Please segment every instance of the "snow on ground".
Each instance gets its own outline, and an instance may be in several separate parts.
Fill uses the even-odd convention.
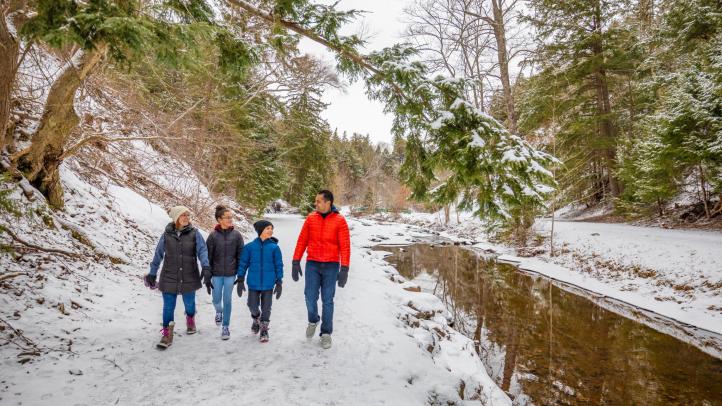
[[[451,329],[442,303],[432,295],[405,290],[398,273],[383,260],[384,254],[365,249],[381,238],[378,233],[394,235],[388,242],[409,242],[406,226],[350,220],[353,242],[351,273],[347,287],[337,291],[334,344],[330,350],[321,349],[317,339],[305,340],[306,315],[302,283],[290,279],[290,256],[304,218],[291,214],[272,216],[288,270],[283,297],[274,304],[270,344],[261,345],[251,333],[245,299],[235,299],[230,341],[221,341],[209,296],[201,289],[197,297],[199,334],[187,336],[183,332],[182,302],[175,311],[178,327],[173,346],[165,352],[157,351],[162,305],[160,293],[147,290],[142,283],[158,239],[169,219],[165,210],[181,202],[192,208],[195,223],[209,225],[215,203],[229,204],[237,215],[245,210],[226,196],[212,196],[197,173],[164,145],[137,140],[85,144],[78,154],[65,160],[60,170],[65,196],[65,210],[50,211],[39,193],[35,202],[27,202],[18,190],[12,196],[24,214],[21,218],[0,212],[0,222],[24,241],[12,241],[6,233],[0,233],[1,242],[13,245],[14,254],[0,251],[0,405],[73,404],[119,404],[138,405],[249,402],[270,404],[327,405],[510,404],[510,400],[490,379],[467,338]],[[157,136],[156,122],[124,104],[121,92],[92,77],[74,101],[82,123],[73,142],[79,142],[84,134],[102,134],[105,138]],[[23,68],[25,86],[41,89],[40,102],[50,84],[49,75],[33,74],[35,65]],[[29,133],[37,123],[40,110],[17,120]],[[247,238],[250,230],[248,220],[239,216],[235,220]]]
[[[556,221],[554,238],[557,256],[549,257],[550,222],[546,219],[538,220],[534,230],[543,238],[543,246],[525,248],[524,257],[518,256],[515,249],[489,240],[480,222],[467,212],[459,213],[459,222],[456,213],[452,209],[449,225],[444,224],[443,212],[402,214],[397,220],[425,228],[435,234],[455,240],[471,240],[476,248],[495,252],[501,255],[501,259],[516,263],[524,270],[535,272],[594,293],[621,301],[668,318],[696,327],[674,335],[683,335],[701,329],[722,335],[722,233],[712,231],[678,230],[618,224]],[[701,332],[701,338],[694,344],[716,356],[722,355],[722,349],[717,342],[713,348],[705,348],[705,332]],[[630,312],[618,306],[608,305],[618,312]],[[382,218],[390,220],[391,216],[375,216],[376,220]],[[528,257],[530,252],[536,257]]]
[[[617,224],[556,221],[555,226],[555,238],[565,253],[552,261],[563,268],[543,263],[551,261],[547,253],[540,259],[522,259],[522,267],[543,273],[661,314],[679,321],[722,334],[722,233],[712,231],[690,230],[678,230]],[[551,226],[550,221],[539,221],[536,230],[542,234],[549,234]]]
[[[23,273],[0,283],[1,338],[0,397],[1,404],[104,404],[153,405],[163,403],[187,404],[201,402],[212,405],[239,401],[272,404],[322,405],[419,404],[511,404],[507,396],[492,382],[475,353],[472,341],[451,329],[441,301],[430,294],[405,291],[393,276],[399,274],[383,260],[384,254],[366,249],[379,237],[390,243],[404,243],[414,238],[403,225],[370,223],[362,220],[351,220],[353,250],[348,286],[337,290],[333,348],[323,351],[317,337],[309,341],[305,339],[306,314],[302,283],[290,279],[290,257],[304,218],[289,214],[271,216],[283,251],[286,270],[283,297],[274,303],[269,344],[260,344],[250,331],[250,318],[244,299],[235,298],[230,341],[222,341],[213,320],[214,309],[204,289],[197,292],[199,334],[185,336],[181,302],[175,312],[178,326],[173,346],[163,353],[155,348],[160,328],[162,301],[159,292],[146,290],[140,277],[147,272],[153,249],[168,219],[163,208],[125,187],[109,184],[102,187],[88,183],[73,171],[73,165],[62,167],[61,175],[66,192],[66,211],[48,212],[40,200],[22,222],[5,216],[2,224],[12,224],[14,232],[32,244],[63,249],[74,257],[25,250],[21,256],[0,255],[0,275]]]

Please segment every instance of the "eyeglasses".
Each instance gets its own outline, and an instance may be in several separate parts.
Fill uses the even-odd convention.
[[[219,219],[226,220],[231,220],[234,218],[231,216],[224,216]]]
[[[188,219],[191,215],[188,213],[186,213],[179,216],[180,217],[188,217]]]

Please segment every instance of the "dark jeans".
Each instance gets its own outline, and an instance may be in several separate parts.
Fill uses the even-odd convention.
[[[333,321],[334,299],[340,264],[337,262],[325,262],[307,261],[305,273],[305,288],[304,292],[308,314],[308,319],[309,323],[316,323],[321,319],[321,325],[320,334],[331,334],[333,330]],[[318,309],[319,290],[321,295],[322,305],[322,316],[319,318]]]
[[[164,303],[163,308],[163,326],[168,327],[169,323],[174,320],[174,313],[178,294],[172,293],[164,293],[162,294]],[[183,294],[182,295],[186,315],[194,316],[196,312],[195,305],[195,291]]]
[[[260,314],[260,321],[269,323],[270,319],[272,302],[273,290],[268,290],[262,291],[249,289],[248,294],[248,299],[247,303],[251,313],[252,317],[257,318]],[[260,305],[260,311],[259,308],[259,303]]]

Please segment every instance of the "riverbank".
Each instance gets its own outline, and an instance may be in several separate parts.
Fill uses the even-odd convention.
[[[399,216],[393,220],[413,225],[451,240],[471,243],[478,249],[492,252],[526,269],[593,292],[598,295],[606,296],[695,327],[722,335],[722,257],[718,254],[722,243],[722,233],[693,230],[674,230],[618,224],[571,222],[555,222],[555,255],[551,257],[549,248],[550,222],[538,221],[534,228],[537,238],[531,238],[532,245],[520,249],[490,241],[480,222],[468,213],[459,213],[459,220],[453,212],[449,224],[445,225],[440,214],[411,213]],[[382,221],[391,221],[393,217],[386,215],[376,215],[371,218]]]
[[[688,335],[677,337],[640,323],[638,311],[623,313],[617,308],[609,310],[598,295],[591,295],[537,274],[527,272],[472,248],[434,242],[420,242],[407,246],[377,246],[376,249],[392,253],[387,259],[406,278],[419,285],[423,292],[433,293],[442,300],[451,316],[454,329],[473,339],[477,346],[477,352],[494,381],[512,397],[515,405],[540,404],[633,404],[656,405],[681,404],[717,404],[722,401],[722,357],[707,354],[691,343]]]

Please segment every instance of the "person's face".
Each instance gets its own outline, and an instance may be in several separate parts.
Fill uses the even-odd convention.
[[[178,224],[181,228],[190,224],[190,212],[186,212],[182,214],[181,214],[178,219]]]
[[[268,225],[263,231],[260,236],[261,239],[265,241],[266,239],[270,238],[273,234],[273,227],[272,225]]]
[[[218,220],[219,224],[220,224],[222,229],[226,229],[230,228],[233,224],[233,217],[231,212],[227,210]]]
[[[317,211],[321,213],[326,213],[330,211],[331,209],[331,201],[326,200],[324,196],[322,194],[318,194],[315,198],[315,206]]]

